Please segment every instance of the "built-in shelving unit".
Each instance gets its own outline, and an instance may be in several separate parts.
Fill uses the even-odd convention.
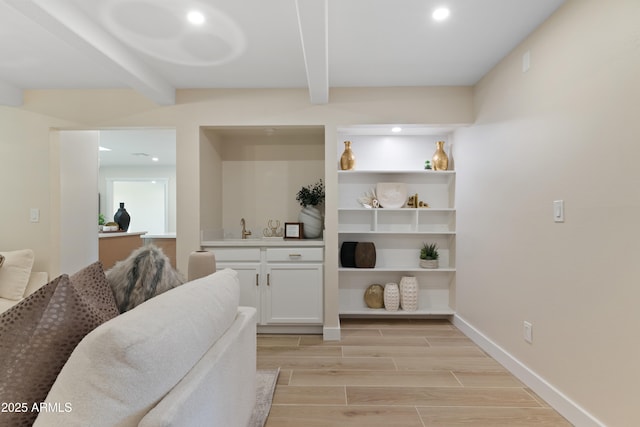
[[[339,158],[344,147],[343,142],[350,139],[356,158],[356,169],[348,171],[338,170],[338,222],[339,244],[348,241],[361,241],[374,242],[376,249],[376,266],[372,268],[351,268],[339,267],[340,314],[344,316],[387,316],[420,315],[441,316],[454,314],[453,295],[455,283],[455,237],[456,231],[455,190],[455,170],[442,171],[424,170],[424,161],[432,158],[437,140],[447,140],[447,135],[392,135],[371,133],[365,134],[359,126],[353,135],[347,127],[339,136],[337,154]],[[416,276],[419,284],[419,309],[411,312],[367,308],[364,300],[364,293],[367,287],[375,283],[383,285],[390,282],[399,283],[402,276]],[[379,182],[398,182],[407,184],[408,195],[418,194],[419,199],[427,203],[430,207],[412,208],[405,207],[393,209],[364,207],[357,199],[375,188]],[[419,251],[424,243],[437,243],[440,255],[439,269],[424,269],[419,266]]]

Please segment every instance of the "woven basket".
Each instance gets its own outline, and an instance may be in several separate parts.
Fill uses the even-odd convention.
[[[438,268],[438,261],[437,259],[433,260],[424,259],[420,259],[420,260],[419,264],[421,268],[429,268],[434,269]]]

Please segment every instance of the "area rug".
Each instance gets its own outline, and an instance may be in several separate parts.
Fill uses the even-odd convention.
[[[256,374],[256,401],[251,418],[248,424],[248,427],[264,427],[270,410],[277,380],[279,373],[279,368],[275,369],[269,370],[258,370]]]

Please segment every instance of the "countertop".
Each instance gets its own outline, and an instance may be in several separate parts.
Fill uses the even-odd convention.
[[[165,233],[163,234],[146,234],[141,238],[145,239],[149,238],[150,239],[175,239],[176,237],[176,233]]]
[[[247,239],[232,239],[210,240],[201,242],[201,247],[324,247],[325,243],[323,239],[293,239],[271,238],[252,238]]]
[[[134,236],[141,236],[146,234],[148,232],[144,231],[140,231],[142,232],[111,232],[99,233],[99,238],[111,238],[115,237]]]

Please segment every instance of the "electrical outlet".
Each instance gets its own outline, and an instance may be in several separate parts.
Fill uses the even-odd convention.
[[[529,321],[524,321],[523,324],[523,330],[524,340],[529,343],[532,343],[533,336],[532,335],[532,323],[528,322]]]

